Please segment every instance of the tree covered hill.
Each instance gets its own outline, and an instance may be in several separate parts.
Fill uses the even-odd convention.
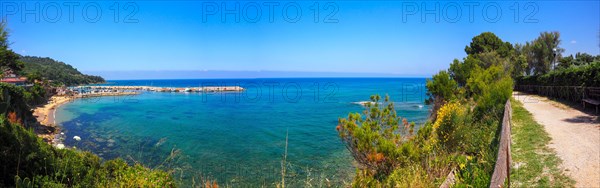
[[[48,80],[52,80],[53,83],[59,85],[63,84],[67,86],[89,84],[106,82],[103,78],[99,76],[87,75],[80,72],[75,68],[68,64],[61,62],[55,60],[47,57],[46,58],[31,56],[20,56],[19,61],[23,62],[23,68],[21,72],[22,75],[25,75],[31,78],[36,79],[42,78]]]

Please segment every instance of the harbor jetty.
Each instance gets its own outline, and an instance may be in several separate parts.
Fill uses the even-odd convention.
[[[148,91],[157,92],[235,92],[244,91],[244,88],[237,86],[215,86],[193,87],[180,88],[174,87],[164,87],[142,86],[78,86],[69,89],[72,91],[77,91],[80,93],[92,93],[90,94],[97,93],[102,94],[130,92]]]

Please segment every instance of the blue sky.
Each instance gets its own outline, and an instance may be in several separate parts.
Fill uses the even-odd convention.
[[[220,77],[244,77],[245,72],[294,71],[300,77],[305,72],[318,72],[317,76],[337,75],[350,76],[417,76],[426,77],[446,68],[453,59],[465,57],[464,48],[473,36],[486,31],[494,32],[503,40],[513,43],[523,43],[534,39],[543,31],[559,31],[562,36],[562,47],[566,49],[565,54],[584,52],[596,55],[600,53],[600,3],[596,1],[427,1],[336,1],[304,1],[268,2],[249,1],[141,1],[128,4],[127,1],[0,1],[0,15],[9,21],[11,48],[20,54],[49,57],[68,63],[84,72],[103,75],[110,79],[144,78],[153,77],[153,72],[197,71],[199,75],[187,74],[181,77],[203,77],[201,73],[205,71],[217,71],[221,73]],[[170,74],[159,78],[174,78],[178,74]],[[137,76],[127,77],[128,73],[137,72]],[[101,10],[101,16],[97,17],[96,10]],[[234,11],[237,3],[239,12]]]

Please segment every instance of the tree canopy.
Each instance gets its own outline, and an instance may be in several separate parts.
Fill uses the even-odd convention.
[[[600,61],[600,55],[595,56],[585,53],[581,53],[579,52],[575,54],[575,56],[572,55],[560,58],[558,61],[557,69],[563,69],[568,68],[572,66],[580,66],[589,64],[595,61]]]
[[[510,56],[513,49],[513,46],[508,42],[504,42],[492,32],[485,32],[474,37],[469,45],[465,47],[465,51],[468,55],[472,55],[485,53],[492,52],[497,52],[501,57],[505,58]]]
[[[532,42],[531,51],[534,53],[531,65],[535,68],[532,70],[537,74],[543,74],[547,73],[554,68],[552,65],[556,60],[556,59],[561,57],[561,55],[565,50],[559,47],[561,41],[560,38],[560,33],[556,32],[542,32],[539,37]]]
[[[536,75],[545,74],[554,69],[559,68],[552,64],[556,63],[560,66],[561,63],[558,63],[562,56],[564,49],[560,47],[561,40],[560,39],[560,32],[542,32],[534,41],[527,42],[523,45],[519,44],[515,45],[516,53],[518,62],[512,62],[518,65],[513,71],[520,71],[512,74],[516,76],[527,75]],[[527,65],[524,68],[522,60],[525,60]]]
[[[19,55],[14,52],[10,49],[9,48],[9,43],[8,38],[9,34],[6,27],[6,22],[2,21],[1,23],[0,21],[0,68],[2,72],[0,73],[4,73],[4,70],[9,69],[13,71],[18,72],[23,68],[23,64],[20,62],[18,60]]]

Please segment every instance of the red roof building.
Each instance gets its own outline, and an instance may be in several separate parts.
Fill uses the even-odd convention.
[[[8,83],[18,85],[18,86],[25,85],[27,81],[27,78],[25,77],[7,77],[9,78],[4,78],[0,79],[0,82]]]

